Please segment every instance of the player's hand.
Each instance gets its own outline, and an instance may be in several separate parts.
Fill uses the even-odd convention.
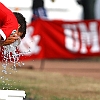
[[[10,37],[9,37],[4,41],[1,42],[1,46],[4,46],[12,44],[14,42],[19,39],[19,36],[16,34],[12,34],[14,35],[10,35]]]

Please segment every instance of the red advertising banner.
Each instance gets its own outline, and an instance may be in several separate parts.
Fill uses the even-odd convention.
[[[29,25],[27,28],[27,33],[25,37],[19,46],[19,50],[22,54],[20,58],[20,60],[36,59],[61,58],[61,59],[64,58],[71,59],[76,58],[91,57],[96,56],[100,56],[100,21],[98,20],[77,21],[71,22],[72,21],[67,22],[69,21],[51,20],[44,20],[38,19],[29,24]]]

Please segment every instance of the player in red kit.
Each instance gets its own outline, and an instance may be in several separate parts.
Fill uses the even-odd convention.
[[[8,45],[14,42],[20,38],[23,39],[21,38],[25,37],[26,31],[26,22],[25,18],[22,14],[17,12],[13,12],[9,9],[3,4],[0,2],[0,46]]]

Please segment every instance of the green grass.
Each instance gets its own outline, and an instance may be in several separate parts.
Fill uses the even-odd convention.
[[[2,73],[2,68],[1,70],[0,77],[1,75],[0,82],[0,89],[5,89],[14,90],[18,89],[19,90],[24,90],[26,92],[27,98],[32,98],[34,100],[100,100],[100,80],[91,78],[81,77],[76,77],[64,75],[60,73],[48,72],[25,69],[17,69],[17,71],[11,70],[7,70],[8,74],[6,74]]]

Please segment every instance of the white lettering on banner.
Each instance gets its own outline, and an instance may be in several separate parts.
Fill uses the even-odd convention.
[[[98,33],[97,26],[98,26],[96,22],[90,22],[89,24],[89,28],[88,30],[85,24],[86,23],[80,23],[79,26],[81,38],[81,47],[80,52],[83,53],[87,53],[88,52],[86,47],[89,46],[91,46],[90,52],[95,53],[95,52],[99,52],[100,51],[99,46]]]
[[[65,41],[65,45],[66,49],[70,50],[71,51],[76,53],[79,52],[83,54],[89,53],[88,52],[87,46],[88,48],[88,46],[91,47],[90,50],[91,53],[96,53],[100,51],[99,44],[98,31],[97,26],[98,28],[98,23],[96,22],[90,22],[88,26],[88,28],[85,23],[71,24],[67,24],[63,25],[64,27]],[[76,29],[79,29],[80,33],[80,39],[79,37],[78,30]]]
[[[73,52],[77,52],[79,49],[79,38],[78,33],[76,29],[76,25],[68,25],[70,24],[66,25],[67,26],[65,30],[64,31],[66,37],[65,38],[65,47],[69,50]],[[74,29],[74,31],[71,30]],[[73,35],[73,33],[74,33],[74,34]]]
[[[19,46],[20,53],[21,51],[23,53],[24,51],[24,55],[38,54],[40,52],[41,48],[38,44],[40,40],[40,36],[38,35],[36,35],[32,36],[33,33],[34,35],[34,27],[33,26],[29,26],[28,28],[27,26],[27,32],[25,38],[24,38]]]

